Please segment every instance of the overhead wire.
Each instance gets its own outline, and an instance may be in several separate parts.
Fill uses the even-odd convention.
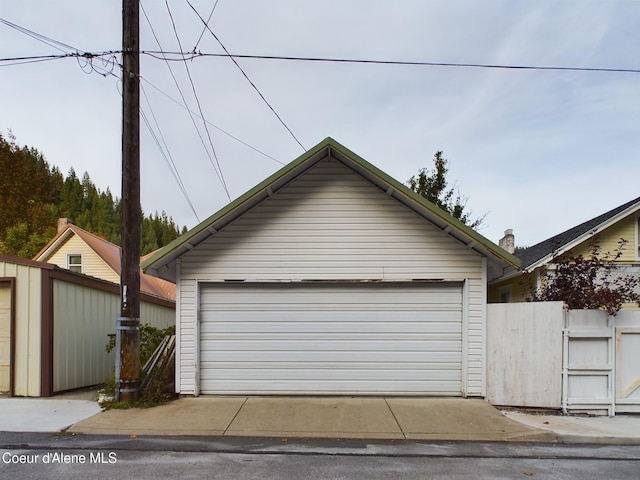
[[[149,108],[152,117],[164,146],[164,150],[160,143],[142,107],[140,109],[141,115],[155,143],[177,184],[199,224],[200,223],[200,219],[179,173],[178,169],[167,145],[166,141],[145,90],[141,84],[141,90]]]
[[[196,51],[198,46],[204,35],[207,30],[208,25],[219,2],[219,0],[215,0],[215,2],[203,29],[199,37],[194,46],[193,51]]]
[[[206,123],[219,131],[259,154],[268,158],[282,165],[285,165],[285,163],[257,148],[236,136],[209,121],[210,120],[203,119]],[[161,94],[179,106],[188,110],[190,110],[188,106],[168,94],[152,83],[144,77],[141,77],[141,80],[156,90]],[[190,111],[191,114],[198,116],[197,112]]]
[[[208,24],[202,17],[189,0],[186,0],[187,3],[202,22],[207,30],[208,30],[227,55],[241,72],[245,78],[267,106],[302,149],[306,152],[306,149],[302,143],[298,139],[286,123],[282,119],[271,104],[267,100],[265,97],[236,60],[230,53],[215,33],[211,29]]]
[[[119,80],[121,78],[112,71],[114,66],[123,67],[113,58],[105,58],[104,55],[109,55],[113,57],[117,52],[108,52],[98,55],[94,55],[50,38],[14,24],[0,19],[4,23],[15,29],[64,52],[64,50],[54,45],[58,45],[72,51],[74,53],[66,53],[61,56],[51,56],[39,59],[38,61],[50,60],[58,58],[75,57],[79,60],[85,57],[91,64],[91,69],[104,76],[112,76]],[[165,161],[169,164],[169,160],[167,160],[167,153],[170,158],[170,162],[174,166],[175,172],[169,165],[169,168],[186,200],[199,223],[200,220],[195,209],[168,149],[166,155],[163,150],[151,125],[141,105],[140,112],[142,118]],[[167,146],[150,103],[142,86],[140,86],[159,131],[166,148]],[[91,60],[98,57],[102,57],[103,64],[113,66],[110,70],[104,69],[92,64]]]
[[[203,120],[203,124],[207,135],[213,158],[209,154],[208,150],[205,145],[205,150],[214,169],[230,202],[231,200],[230,193],[229,193],[214,145],[207,124],[204,120],[204,116],[197,92],[187,63],[185,60],[184,64],[187,74],[198,109],[200,116]],[[164,1],[171,21],[174,33],[180,49],[182,50],[180,39],[177,30],[170,7],[167,0]],[[204,147],[204,141],[200,135],[200,137]],[[157,37],[154,33],[157,42],[159,43]],[[187,105],[186,100],[184,105]],[[198,129],[198,134],[200,134]]]
[[[140,54],[165,61],[182,62],[186,60],[209,57],[266,60],[271,60],[305,62],[341,63],[400,66],[452,67],[465,68],[492,69],[524,70],[560,71],[594,73],[627,73],[640,74],[640,69],[609,67],[574,67],[531,65],[519,65],[497,64],[433,62],[419,61],[401,61],[387,60],[309,57],[303,57],[268,55],[237,54],[192,52],[159,51],[153,50],[140,50]],[[41,55],[0,58],[0,62],[9,62],[49,60],[80,57],[91,58],[115,54],[121,54],[122,50],[110,50],[99,52],[69,53],[58,55]],[[180,56],[180,58],[168,58],[167,55],[173,55]]]

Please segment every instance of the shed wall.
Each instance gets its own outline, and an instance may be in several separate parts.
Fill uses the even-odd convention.
[[[112,373],[115,363],[115,352],[107,353],[105,347],[108,341],[108,335],[116,332],[116,319],[120,309],[120,299],[118,294],[56,279],[53,285],[54,307],[53,359],[54,369],[54,392],[62,391],[101,383]],[[140,305],[141,324],[149,324],[158,328],[165,328],[175,323],[175,309],[142,301]]]
[[[0,277],[15,277],[15,332],[14,345],[15,349],[14,362],[12,366],[14,375],[14,387],[13,396],[39,396],[41,384],[41,333],[42,311],[42,280],[41,269],[33,266],[15,264],[8,262],[0,262]]]

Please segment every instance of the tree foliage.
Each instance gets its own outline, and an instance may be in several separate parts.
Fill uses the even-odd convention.
[[[621,238],[614,253],[607,252],[603,254],[596,240],[592,243],[590,254],[586,257],[582,255],[555,257],[552,263],[552,268],[543,276],[540,288],[532,288],[532,301],[564,301],[568,309],[605,309],[609,315],[616,315],[624,303],[633,302],[640,306],[640,280],[638,276],[622,273],[616,262],[622,256],[623,250],[628,242]]]
[[[467,208],[467,198],[462,196],[455,188],[448,188],[448,181],[446,177],[448,170],[447,166],[448,160],[443,157],[443,151],[437,151],[434,156],[434,169],[432,170],[425,168],[420,169],[417,176],[412,176],[407,183],[412,190],[473,229],[478,229],[482,224],[486,215],[473,219],[471,217],[472,213]]]
[[[40,152],[33,148],[19,146],[11,133],[7,139],[0,133],[0,253],[28,258],[35,256],[57,232],[57,219],[62,217],[71,219],[77,226],[95,234],[117,245],[121,243],[120,226],[121,203],[118,197],[114,198],[109,188],[103,191],[97,188],[86,171],[80,180],[72,167],[65,179],[56,166],[51,167]],[[163,212],[160,216],[156,211],[155,215],[142,216],[141,233],[141,254],[145,255],[165,245],[178,236],[180,232],[173,219]]]

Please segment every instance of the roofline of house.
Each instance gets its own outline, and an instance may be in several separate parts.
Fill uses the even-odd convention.
[[[345,165],[353,170],[354,165],[365,178],[385,191],[389,195],[409,207],[470,248],[490,254],[509,266],[519,268],[522,262],[517,258],[408,188],[334,140],[330,136],[300,156],[172,242],[162,248],[154,255],[141,264],[143,271],[158,275],[165,273],[170,263],[225,226],[236,219],[246,211],[264,201],[323,158],[325,150],[329,156],[333,152],[343,157],[352,165]]]
[[[553,258],[563,254],[597,234],[613,225],[622,219],[640,209],[640,200],[622,211],[616,214],[587,231],[561,246],[557,249],[522,269],[522,273],[530,273],[540,267],[545,265],[553,260]]]

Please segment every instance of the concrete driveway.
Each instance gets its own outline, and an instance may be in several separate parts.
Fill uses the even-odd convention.
[[[94,399],[95,392],[78,392],[78,393],[47,398],[0,397],[0,431],[15,432],[61,432],[76,423],[100,413],[102,409]]]
[[[182,398],[163,406],[147,409],[109,410],[76,423],[68,432],[92,434],[244,436],[295,438],[416,439],[435,440],[519,441],[555,441],[554,433],[529,426],[509,418],[483,400],[478,399],[330,397],[205,397]]]

